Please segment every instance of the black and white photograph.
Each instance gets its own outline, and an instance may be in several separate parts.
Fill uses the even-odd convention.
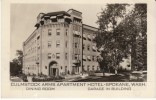
[[[10,81],[13,82],[147,82],[147,36],[147,3],[136,3],[132,4],[128,3],[106,3],[104,4],[58,4],[11,4],[10,7]]]
[[[156,5],[155,0],[84,0],[36,0],[2,0],[2,28],[1,49],[2,60],[1,61],[1,76],[2,80],[1,84],[2,90],[2,98],[71,98],[137,98],[139,97],[144,98],[155,97],[156,87],[156,61],[155,63],[156,55],[155,48],[156,50],[156,30],[155,26],[156,20]]]

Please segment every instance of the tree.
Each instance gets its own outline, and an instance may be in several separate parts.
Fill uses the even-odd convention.
[[[104,58],[102,62],[105,62],[105,66],[101,66],[101,69],[105,69],[102,67],[106,67],[107,66],[108,68],[113,67],[116,73],[119,66],[119,63],[122,61],[123,57],[127,57],[128,50],[127,43],[124,37],[123,38],[123,34],[120,33],[119,30],[116,30],[119,22],[117,21],[123,18],[124,18],[126,12],[126,7],[129,5],[125,4],[109,4],[108,3],[107,8],[108,9],[102,10],[101,14],[98,18],[97,24],[98,22],[100,30],[100,32],[99,30],[97,37],[96,35],[95,41],[97,44],[98,48],[103,48],[105,49],[101,52],[101,56]]]
[[[22,50],[18,50],[17,49],[16,54],[18,57],[18,63],[21,67],[23,63],[23,51]]]
[[[10,63],[10,75],[12,76],[17,75],[22,73],[22,69],[23,59],[23,54],[22,50],[17,50],[16,52],[17,58],[14,58]]]
[[[132,11],[129,15],[128,14],[125,18],[118,26],[118,29],[120,29],[120,33],[121,32],[126,35],[127,38],[129,38],[129,41],[127,41],[130,46],[132,51],[131,50],[132,66],[132,70],[138,69],[136,70],[143,69],[147,69],[147,5],[145,4],[135,4],[134,6],[134,10],[132,10]]]
[[[119,65],[120,62],[122,62],[122,59],[127,57],[130,56],[132,57],[132,66],[136,65],[139,66],[146,66],[147,64],[147,34],[146,36],[147,30],[147,9],[146,4],[135,4],[133,9],[127,13],[126,7],[130,6],[131,5],[123,4],[109,4],[108,6],[107,4],[107,9],[103,10],[100,15],[97,22],[99,25],[100,30],[98,33],[97,38],[96,36],[95,41],[97,44],[98,48],[99,48],[103,47],[104,49],[101,55],[104,59],[103,62],[107,62],[107,66],[113,67],[115,70],[117,72]],[[107,67],[105,66],[100,66],[103,67]]]

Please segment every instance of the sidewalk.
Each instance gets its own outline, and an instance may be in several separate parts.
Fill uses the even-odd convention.
[[[77,79],[81,79],[82,78],[81,75],[67,75],[66,74],[65,79],[61,80],[64,82],[69,82],[73,81]]]

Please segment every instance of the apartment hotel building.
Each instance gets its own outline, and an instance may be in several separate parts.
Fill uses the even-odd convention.
[[[28,74],[33,74],[37,75],[42,74],[49,76],[63,75],[70,74],[79,74],[83,72],[90,71],[94,71],[99,70],[99,65],[97,61],[97,59],[100,55],[100,51],[97,50],[96,45],[93,41],[95,37],[98,30],[97,28],[84,24],[83,25],[82,18],[82,12],[73,9],[69,9],[66,13],[66,11],[62,11],[46,13],[40,13],[37,17],[37,21],[35,26],[36,28],[34,32],[24,41],[23,46],[23,55],[24,53],[23,62],[23,73]]]

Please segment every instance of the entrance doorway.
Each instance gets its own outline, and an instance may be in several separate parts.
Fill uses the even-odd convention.
[[[49,76],[58,76],[58,71],[59,71],[57,67],[57,62],[55,61],[51,61],[49,64]]]
[[[56,68],[52,68],[53,73],[52,71],[54,77],[55,75],[56,77],[56,71],[57,69]]]
[[[73,75],[74,74],[78,74],[79,72],[79,66],[72,66]]]

